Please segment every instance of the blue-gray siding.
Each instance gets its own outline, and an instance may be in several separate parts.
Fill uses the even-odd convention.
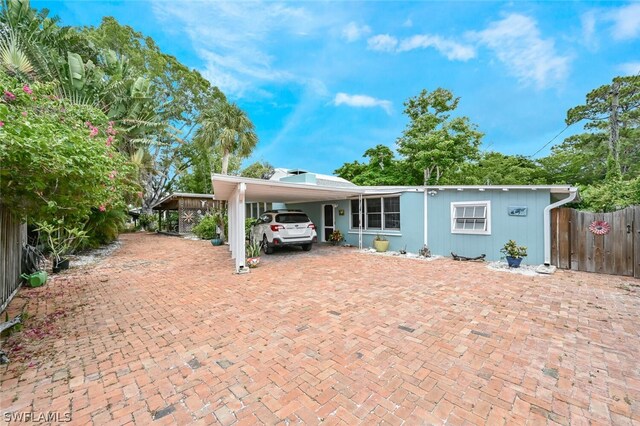
[[[437,191],[437,195],[428,197],[428,245],[434,255],[449,256],[451,252],[464,256],[473,257],[486,254],[488,260],[497,260],[501,258],[500,248],[510,239],[514,239],[517,243],[528,247],[528,256],[523,263],[534,264],[542,264],[544,259],[543,246],[543,210],[550,202],[550,190],[487,190],[482,192],[474,189],[461,191],[453,190]],[[424,243],[424,194],[420,192],[403,192],[400,199],[401,213],[401,229],[397,231],[363,231],[363,247],[371,247],[376,234],[381,234],[390,241],[389,250],[397,251],[406,248],[407,252],[417,253]],[[451,202],[491,201],[491,235],[456,234],[451,232]],[[294,204],[289,203],[285,207],[304,210],[317,226],[318,238],[323,241],[322,213],[324,204],[336,204],[336,226],[345,236],[347,243],[358,246],[358,229],[350,229],[350,200],[335,201]],[[512,206],[527,207],[527,216],[510,216],[507,209]],[[344,215],[337,214],[342,208]]]
[[[474,189],[461,191],[451,190],[439,191],[436,196],[428,196],[428,244],[433,254],[448,255],[452,252],[465,256],[474,257],[485,253],[488,260],[499,260],[502,255],[499,250],[509,239],[513,239],[520,245],[528,246],[528,256],[522,263],[535,264],[540,264],[544,262],[543,243],[544,232],[543,227],[543,212],[545,207],[550,204],[550,195],[549,190],[513,190],[507,191],[489,190],[482,192]],[[451,234],[451,202],[482,201],[491,201],[491,235]],[[508,206],[524,206],[528,208],[527,216],[508,216]]]
[[[397,231],[363,230],[363,247],[371,247],[374,238],[379,234],[389,240],[389,250],[397,251],[406,247],[407,251],[415,253],[423,246],[424,232],[424,220],[423,211],[424,197],[422,192],[405,192],[400,195],[401,230]],[[340,230],[345,236],[346,242],[355,246],[358,246],[358,228],[351,229],[350,217],[350,200],[335,201],[294,204],[288,203],[286,208],[300,209],[307,213],[312,221],[316,224],[319,240],[323,241],[322,216],[322,206],[326,204],[336,204],[336,229]],[[339,210],[344,210],[344,215],[339,215]]]

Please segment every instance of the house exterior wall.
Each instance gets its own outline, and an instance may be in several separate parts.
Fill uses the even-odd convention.
[[[280,178],[280,182],[293,183],[316,184],[317,180],[316,175],[312,173],[304,173],[300,174],[287,176]]]
[[[363,230],[363,247],[372,247],[374,238],[379,234],[384,236],[390,242],[388,250],[397,251],[406,248],[407,251],[416,253],[423,246],[424,224],[423,207],[424,197],[422,192],[405,192],[400,194],[400,210],[401,218],[399,231],[391,230],[380,231],[372,230]],[[345,237],[345,242],[355,246],[359,244],[358,228],[351,228],[351,221],[350,200],[338,200],[332,201],[294,204],[290,203],[286,204],[286,208],[303,210],[317,227],[319,241],[323,241],[323,205],[328,204],[336,205],[335,212],[336,229],[340,230]],[[339,215],[339,210],[344,210],[344,215]]]
[[[508,191],[488,190],[482,192],[475,189],[462,191],[452,190],[438,191],[436,196],[428,196],[427,202],[428,220],[428,244],[433,254],[448,256],[451,252],[471,258],[485,253],[488,260],[499,260],[502,255],[499,251],[507,241],[512,239],[528,248],[528,256],[522,262],[528,264],[541,264],[544,260],[544,239],[543,216],[544,208],[550,204],[550,190],[512,190]],[[451,202],[469,202],[472,201],[491,201],[491,235],[456,234],[451,232]],[[527,216],[510,216],[507,209],[512,206],[527,207]]]

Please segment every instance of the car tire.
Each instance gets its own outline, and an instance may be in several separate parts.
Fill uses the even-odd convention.
[[[302,245],[303,252],[304,251],[310,251],[312,247],[312,243],[308,243],[310,244],[306,244]]]
[[[263,236],[262,245],[265,254],[271,254],[274,252],[274,248],[269,246],[268,240],[266,235]]]

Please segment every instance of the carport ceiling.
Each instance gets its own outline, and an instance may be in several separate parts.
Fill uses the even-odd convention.
[[[245,202],[303,202],[322,201],[346,199],[359,196],[358,195],[363,193],[363,189],[359,187],[349,188],[345,188],[325,187],[307,184],[293,183],[286,183],[275,181],[237,177],[224,175],[214,174],[212,180],[215,197],[218,200],[229,200],[239,183],[246,183],[245,198]]]

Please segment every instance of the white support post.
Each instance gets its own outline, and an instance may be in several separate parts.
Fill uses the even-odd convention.
[[[249,271],[245,264],[246,252],[245,242],[246,238],[245,221],[246,214],[245,199],[246,183],[239,183],[237,188],[234,192],[234,201],[235,205],[234,214],[234,221],[235,229],[232,231],[234,235],[234,255],[237,273],[245,272]]]
[[[359,194],[359,249],[362,250],[363,246],[362,236],[363,224],[363,201],[362,194]]]

